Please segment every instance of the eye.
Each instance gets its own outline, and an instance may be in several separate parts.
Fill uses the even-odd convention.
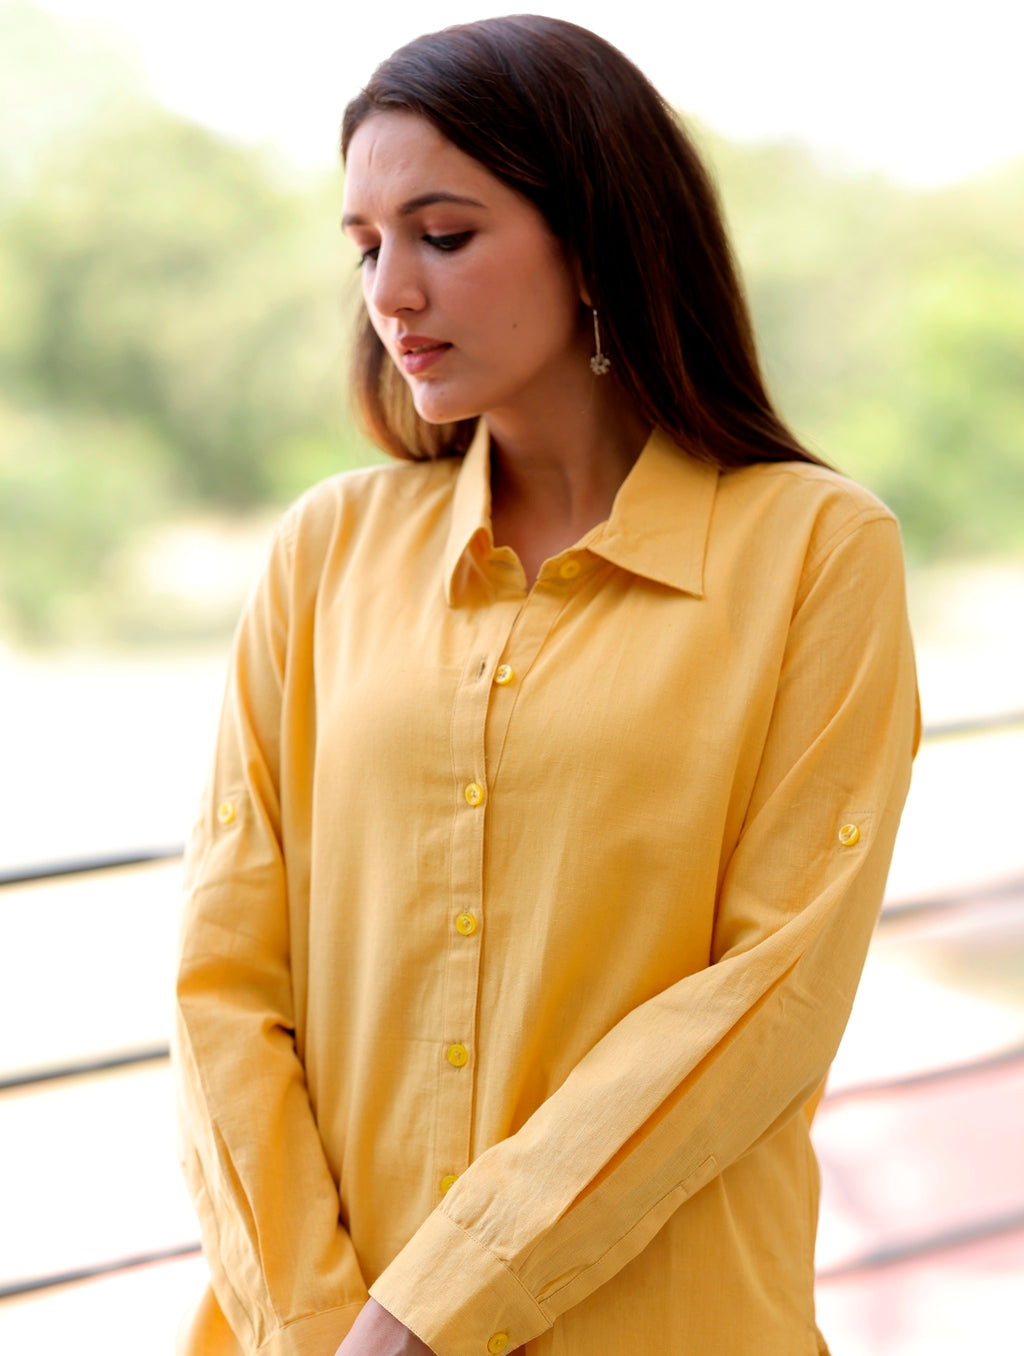
[[[442,252],[453,252],[460,249],[469,242],[473,235],[474,231],[464,231],[459,233],[440,235],[434,235],[424,234],[423,239],[429,246]]]
[[[375,263],[379,253],[380,246],[375,246],[362,252],[356,267],[362,269],[368,263]]]

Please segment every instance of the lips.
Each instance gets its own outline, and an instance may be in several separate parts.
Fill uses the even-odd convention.
[[[451,344],[428,336],[409,334],[398,340],[402,370],[409,375],[415,375],[424,371],[442,359],[452,346]]]

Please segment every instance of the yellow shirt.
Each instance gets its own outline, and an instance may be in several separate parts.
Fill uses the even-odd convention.
[[[285,517],[238,634],[213,774],[190,848],[176,1047],[184,1166],[200,1218],[214,1285],[180,1339],[182,1352],[331,1356],[370,1292],[442,1356],[485,1356],[525,1345],[530,1356],[635,1356],[668,1351],[734,1356],[801,1356],[826,1350],[813,1323],[813,1260],[818,1177],[808,1135],[809,1110],[841,1036],[879,906],[916,738],[915,685],[897,523],[869,493],[815,465],[765,464],[720,474],[654,434],[620,491],[609,519],[545,565],[530,591],[514,553],[491,544],[486,437],[479,436],[462,463],[400,464],[344,475],[315,488]]]

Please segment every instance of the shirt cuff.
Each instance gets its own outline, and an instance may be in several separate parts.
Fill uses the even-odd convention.
[[[359,1301],[297,1319],[274,1331],[258,1346],[258,1356],[326,1356],[331,1356],[346,1336],[363,1308],[365,1301]]]
[[[370,1295],[440,1356],[507,1356],[551,1327],[551,1321],[507,1265],[439,1210],[434,1210],[403,1250],[370,1287]]]

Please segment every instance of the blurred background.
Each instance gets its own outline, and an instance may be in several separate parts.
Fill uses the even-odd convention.
[[[345,408],[344,373],[355,259],[338,232],[342,188],[335,147],[342,108],[379,59],[424,28],[505,11],[485,4],[347,6],[304,0],[254,10],[221,0],[160,5],[143,0],[0,0],[0,961],[0,1350],[63,1352],[83,1330],[101,1334],[106,1354],[171,1351],[177,1319],[202,1282],[194,1219],[177,1175],[166,1051],[182,843],[206,768],[232,625],[282,506],[316,479],[375,458]],[[1018,94],[1024,11],[990,0],[964,8],[906,1],[676,4],[534,6],[590,26],[624,48],[688,117],[717,176],[748,285],[768,372],[783,411],[808,444],[885,498],[903,522],[926,731],[876,942],[816,1130],[824,1177],[819,1318],[835,1356],[938,1356],[1012,1344],[1024,1268],[1024,403],[1024,123]]]

